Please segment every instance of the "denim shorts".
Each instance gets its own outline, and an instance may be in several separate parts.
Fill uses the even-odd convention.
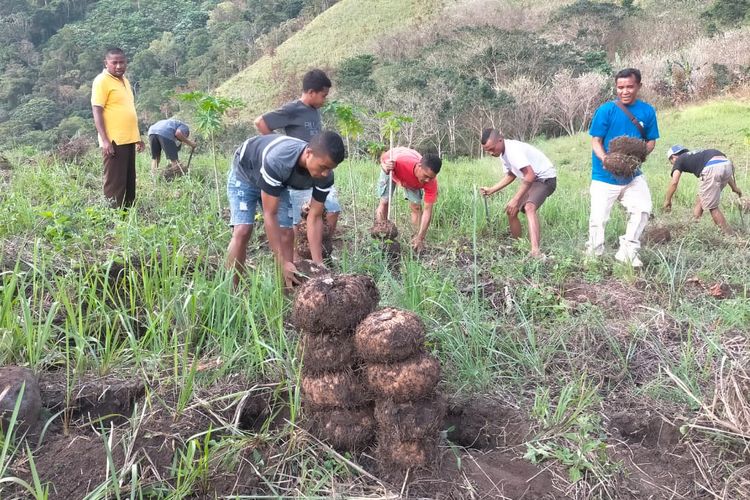
[[[253,225],[256,217],[257,207],[261,205],[261,189],[237,178],[234,166],[230,171],[227,183],[227,197],[229,202],[230,212],[230,220],[229,225],[233,226],[242,224]],[[283,190],[280,196],[277,218],[279,226],[283,228],[292,228],[291,205],[289,194],[287,190]]]
[[[296,225],[301,221],[301,212],[302,206],[310,200],[312,196],[312,188],[301,190],[288,188],[291,205],[291,209],[290,216],[293,220],[293,224]],[[325,208],[327,212],[334,213],[339,213],[341,209],[336,190],[334,185],[329,192],[325,202]]]
[[[388,200],[388,195],[389,175],[387,174],[381,169],[378,184],[378,196],[384,200]],[[421,205],[423,197],[423,189],[417,189],[403,188],[405,193],[405,199],[411,203]],[[396,182],[394,180],[391,184],[391,196],[395,193],[397,186]]]

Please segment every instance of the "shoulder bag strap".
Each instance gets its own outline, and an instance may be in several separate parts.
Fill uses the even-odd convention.
[[[636,127],[641,135],[641,136],[644,141],[647,140],[646,135],[645,129],[638,120],[627,108],[620,100],[615,100],[614,102],[620,110],[624,111],[623,112]]]

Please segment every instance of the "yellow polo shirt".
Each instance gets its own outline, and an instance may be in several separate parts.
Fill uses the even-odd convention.
[[[110,141],[114,141],[117,145],[122,145],[135,143],[141,140],[138,124],[133,93],[129,81],[124,77],[120,79],[112,75],[105,69],[93,80],[91,102],[92,106],[99,106],[103,108],[104,126]],[[99,145],[103,146],[103,139],[99,136]]]

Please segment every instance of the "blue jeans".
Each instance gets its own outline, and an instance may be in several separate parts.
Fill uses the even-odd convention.
[[[293,220],[293,224],[296,225],[300,223],[301,219],[301,209],[304,204],[311,200],[312,194],[312,188],[308,189],[300,190],[289,188],[288,191],[290,198],[291,207],[290,216]],[[335,187],[332,187],[325,201],[325,208],[327,212],[334,213],[338,213],[342,210],[337,197],[337,193]]]
[[[261,189],[237,178],[234,165],[230,171],[227,182],[227,196],[230,208],[230,226],[242,224],[253,225],[256,218],[257,206],[261,204]],[[283,228],[292,228],[291,207],[290,197],[287,190],[283,190],[280,196],[277,218],[279,226]]]

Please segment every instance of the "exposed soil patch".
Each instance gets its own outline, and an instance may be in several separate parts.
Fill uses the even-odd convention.
[[[43,373],[40,378],[42,405],[54,413],[67,408],[72,418],[82,417],[88,420],[94,420],[102,418],[126,418],[130,416],[134,403],[145,394],[145,386],[143,381],[136,377],[125,379],[117,375],[98,377],[88,374],[70,380],[70,389],[65,371],[56,371]]]
[[[530,424],[524,412],[496,400],[480,396],[463,402],[454,402],[449,405],[447,416],[445,420],[445,427],[448,431],[447,437],[451,442],[464,447],[478,449],[486,449],[515,446],[525,442],[530,430]]]
[[[645,292],[637,286],[628,286],[615,279],[607,279],[598,283],[589,283],[578,280],[573,280],[566,282],[563,288],[562,296],[576,308],[584,304],[590,304],[604,308],[606,316],[631,316],[638,307],[646,302]]]

